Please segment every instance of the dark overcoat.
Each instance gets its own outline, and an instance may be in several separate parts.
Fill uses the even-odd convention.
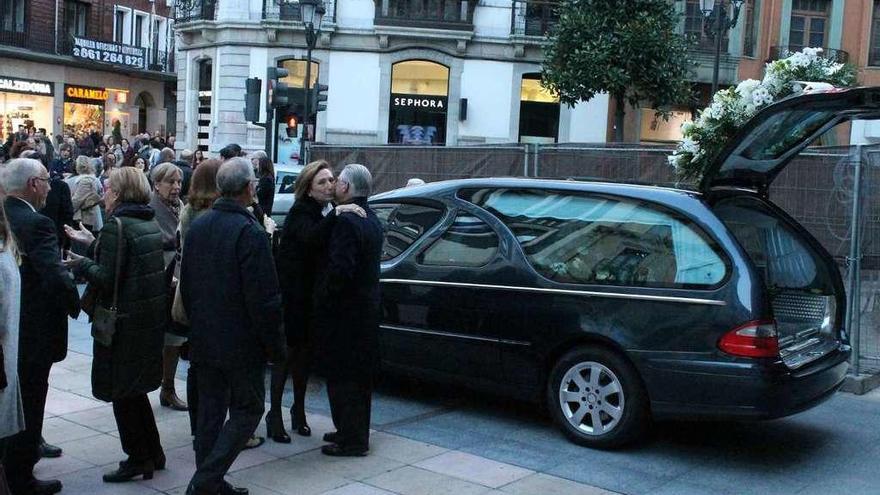
[[[105,308],[112,305],[118,243],[122,241],[122,261],[119,285],[118,310],[124,317],[120,319],[110,348],[95,341],[92,366],[92,392],[99,400],[110,401],[148,393],[159,388],[162,378],[162,354],[169,304],[165,283],[162,235],[151,208],[146,205],[123,204],[116,207],[113,216],[122,219],[123,231],[120,239],[117,222],[111,217],[106,222],[90,251],[95,252],[95,261],[86,258],[79,269],[91,285],[99,290],[99,301]]]
[[[353,213],[345,213],[337,217],[329,241],[326,267],[319,271],[319,280],[315,291],[314,322],[319,351],[316,365],[329,379],[358,381],[371,378],[378,361],[378,328],[380,316],[380,260],[384,229],[375,214],[369,207],[365,198],[358,198],[354,201],[366,211],[367,217],[363,218]]]
[[[70,273],[61,263],[61,254],[54,224],[51,219],[33,210],[29,204],[10,195],[4,202],[7,217],[21,254],[21,302],[19,338],[19,361],[41,364],[49,364],[63,360],[66,356],[68,339],[68,316],[77,317],[79,313],[79,296]]]
[[[281,326],[282,316],[280,291],[268,236],[251,213],[231,199],[221,198],[216,201],[211,210],[199,216],[191,225],[183,243],[180,284],[182,301],[190,322],[190,360],[194,363],[203,364],[222,369],[244,369],[265,365],[268,358],[280,361],[286,359]]]
[[[278,251],[277,264],[284,305],[284,323],[288,346],[295,347],[312,344],[312,315],[315,285],[319,268],[326,265],[327,246],[332,228],[336,218],[334,209],[325,217],[322,213],[322,206],[309,196],[295,202],[286,217]]]

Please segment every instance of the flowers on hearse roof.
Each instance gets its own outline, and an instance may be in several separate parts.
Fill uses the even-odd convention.
[[[850,87],[856,84],[856,68],[849,63],[838,63],[831,59],[821,56],[822,48],[807,48],[766,64],[764,77],[760,81],[752,79],[744,80],[736,86],[721,90],[714,95],[709,106],[699,112],[696,120],[682,125],[683,140],[668,158],[670,165],[674,167],[678,179],[685,182],[699,182],[706,169],[719,152],[749,119],[764,107],[781,99],[808,91],[826,90],[835,87]]]

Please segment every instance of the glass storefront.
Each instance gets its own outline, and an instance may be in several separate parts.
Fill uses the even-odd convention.
[[[104,132],[105,124],[105,103],[110,95],[106,89],[69,85],[65,85],[65,96],[64,107],[63,130],[65,134],[74,134],[95,131]]]
[[[525,74],[522,79],[520,105],[519,130],[519,143],[553,143],[557,141],[559,124],[560,106],[558,97],[542,86],[540,74]]]
[[[640,110],[641,114],[641,119],[640,140],[644,142],[676,142],[683,139],[681,128],[683,123],[693,121],[690,109],[679,107],[672,110],[667,121],[661,116],[656,115],[656,110],[651,108],[643,108]]]
[[[53,105],[54,83],[17,79],[0,76],[0,140],[5,141],[10,134],[17,132],[20,125],[27,127],[45,128],[51,133],[53,129],[53,122],[54,114]]]
[[[430,61],[415,60],[401,62],[393,65],[390,101],[389,132],[389,143],[413,145],[444,145],[446,140],[446,130],[448,103],[448,89],[449,69],[445,66]]]

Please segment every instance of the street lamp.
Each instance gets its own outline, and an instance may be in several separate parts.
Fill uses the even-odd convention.
[[[725,32],[730,29],[736,26],[740,9],[745,0],[730,0],[729,2],[721,0],[716,3],[714,0],[701,0],[700,4],[702,12],[707,21],[714,14],[713,26],[710,29],[709,24],[704,24],[704,31],[710,38],[714,38],[715,46],[715,52],[713,72],[712,95],[716,93],[718,89],[719,70],[721,51],[721,41]],[[732,12],[728,17],[727,13],[728,9],[732,7]]]
[[[305,159],[305,143],[308,139],[310,116],[311,111],[310,106],[310,84],[311,72],[312,50],[315,48],[320,31],[323,18],[326,11],[323,0],[300,0],[301,15],[305,30],[305,35],[307,47],[306,68],[304,86],[305,89],[303,125],[303,136],[300,143],[300,157],[303,162],[308,163]]]

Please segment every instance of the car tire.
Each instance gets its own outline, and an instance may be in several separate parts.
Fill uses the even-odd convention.
[[[630,362],[618,353],[604,347],[590,347],[582,346],[567,352],[555,363],[549,376],[546,401],[553,419],[569,439],[578,444],[593,448],[608,449],[619,447],[639,439],[648,429],[651,417],[648,396],[638,373]]]

